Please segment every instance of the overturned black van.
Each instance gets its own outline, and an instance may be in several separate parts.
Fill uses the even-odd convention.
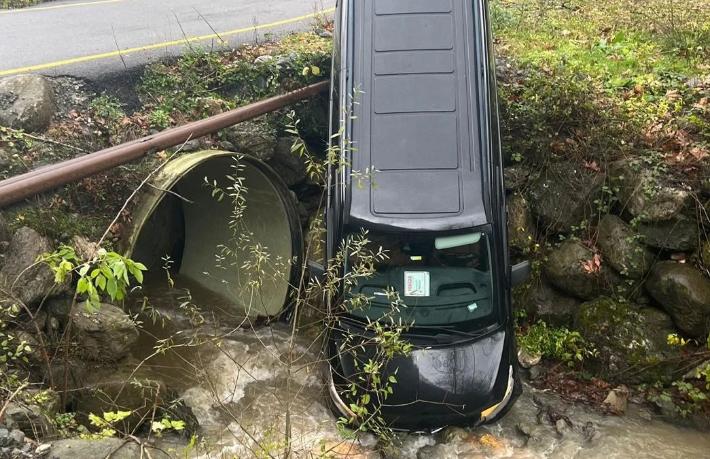
[[[339,0],[336,9],[331,112],[333,151],[340,152],[339,166],[330,166],[326,215],[327,237],[326,259],[333,259],[345,239],[366,230],[368,239],[387,251],[388,257],[372,274],[333,301],[342,301],[343,295],[364,294],[368,299],[366,307],[344,313],[330,339],[330,396],[342,416],[353,417],[347,394],[358,358],[366,362],[368,349],[363,347],[360,355],[339,352],[345,333],[365,333],[365,324],[381,319],[391,311],[390,292],[395,290],[405,305],[398,313],[403,323],[410,324],[403,335],[413,346],[411,353],[391,359],[384,372],[397,375],[397,385],[380,410],[384,419],[395,429],[428,430],[453,424],[474,424],[495,419],[507,410],[520,392],[509,288],[527,276],[530,267],[525,263],[511,267],[507,249],[506,216],[495,85],[495,68],[485,0]]]

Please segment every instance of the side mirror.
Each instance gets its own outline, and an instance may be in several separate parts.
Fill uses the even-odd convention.
[[[321,281],[325,279],[325,268],[323,264],[312,260],[307,260],[307,266],[308,270],[310,279],[316,281]]]
[[[511,267],[511,287],[517,286],[523,283],[530,277],[531,273],[531,266],[529,261],[523,261]]]

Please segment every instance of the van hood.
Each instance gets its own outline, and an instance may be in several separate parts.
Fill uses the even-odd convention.
[[[471,424],[480,420],[480,412],[503,400],[507,389],[511,368],[511,346],[509,333],[502,329],[482,338],[443,346],[421,346],[415,349],[407,356],[396,357],[389,362],[383,374],[383,382],[391,375],[395,375],[397,383],[392,386],[393,394],[388,397],[382,407],[383,418],[394,427],[411,430],[431,429],[447,425],[463,423]],[[359,350],[356,357],[349,353],[332,356],[335,385],[351,379],[356,382],[355,358],[365,362],[375,354],[372,346],[366,346],[365,351]],[[339,344],[336,336],[332,349],[337,349]],[[348,404],[347,398],[341,398]]]

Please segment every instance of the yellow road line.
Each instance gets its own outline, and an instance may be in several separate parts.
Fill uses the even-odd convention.
[[[294,23],[319,16],[320,15],[334,12],[334,7],[318,12],[282,20],[266,24],[259,25],[206,35],[194,36],[181,39],[137,47],[97,54],[78,57],[46,63],[0,71],[0,76],[4,76],[41,70],[113,57],[117,57],[133,53],[167,47],[183,45],[191,43],[215,39],[221,40],[221,37],[236,35],[259,30],[271,28]]]
[[[92,2],[84,2],[65,4],[52,6],[40,7],[36,7],[20,8],[0,11],[0,15],[18,13],[24,13],[48,10],[68,8],[87,6],[121,2],[126,0],[100,0]]]

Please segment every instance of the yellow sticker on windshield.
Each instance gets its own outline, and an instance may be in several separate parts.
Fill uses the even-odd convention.
[[[405,296],[416,297],[425,297],[430,295],[430,276],[429,272],[416,271],[405,271],[404,274]]]

